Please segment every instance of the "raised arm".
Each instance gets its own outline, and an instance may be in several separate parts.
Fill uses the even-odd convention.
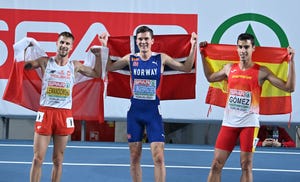
[[[46,67],[49,57],[41,57],[34,60],[25,60],[25,58],[26,52],[28,48],[33,46],[33,43],[29,42],[31,43],[25,48],[24,53],[24,61],[25,61],[24,65],[24,69],[28,70],[32,69],[41,68],[42,72],[43,74]]]
[[[208,82],[214,82],[221,81],[227,78],[228,75],[231,68],[231,64],[226,64],[220,71],[214,72],[208,63],[205,59],[205,56],[202,50],[203,48],[207,46],[207,42],[205,40],[204,42],[200,42],[199,47],[200,45],[200,51],[202,62],[204,73],[206,78]]]
[[[119,70],[129,65],[129,56],[130,58],[129,54],[121,58],[116,61],[112,61],[110,58],[110,56],[108,56],[108,59],[106,67],[107,71],[112,71]],[[108,37],[109,39],[109,34],[107,32],[103,32],[103,33],[99,35],[99,38],[98,36],[100,43],[101,41],[102,46],[106,46],[107,48]]]
[[[270,82],[271,84],[278,88],[287,92],[294,92],[295,88],[296,77],[295,70],[294,60],[295,52],[293,48],[289,47],[287,49],[290,56],[289,66],[289,70],[288,74],[287,81],[285,81],[279,78],[271,72],[268,68],[264,67],[261,67],[260,72],[259,78],[262,84],[265,80],[271,81]]]
[[[101,76],[102,72],[102,66],[101,61],[102,63],[101,54],[101,48],[99,47],[92,47],[90,50],[95,56],[96,57],[95,64],[94,68],[87,66],[86,66],[82,64],[78,61],[74,61],[75,69],[75,71],[80,73],[88,77],[92,77],[96,78]]]
[[[33,60],[25,61],[24,65],[24,69],[28,70],[32,69],[41,68],[43,72],[45,69],[49,58],[47,57],[41,57],[35,60]]]
[[[163,53],[162,52],[162,56],[163,64],[170,66],[172,69],[185,72],[189,72],[191,71],[194,64],[196,49],[197,45],[197,34],[193,32],[191,35],[190,44],[191,42],[191,47],[189,55],[185,61],[184,63],[180,63],[174,60],[174,59],[167,55]]]

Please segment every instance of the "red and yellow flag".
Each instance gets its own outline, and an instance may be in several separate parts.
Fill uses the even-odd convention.
[[[291,94],[281,90],[275,87],[268,82],[270,81],[266,81],[263,85],[260,100],[260,114],[264,115],[283,114],[292,113]],[[288,66],[289,56],[286,48],[264,47],[256,47],[252,57],[252,60],[259,65],[263,65],[267,67],[276,75],[280,78],[286,81],[287,80]],[[233,63],[239,61],[239,57],[237,53],[237,49],[235,45],[215,44],[208,44],[205,48],[200,48],[203,52],[206,60],[209,64],[211,68],[214,72],[220,70],[226,64],[231,62]],[[224,108],[226,104],[227,94],[227,81],[223,80],[225,81],[210,83],[206,98],[206,103],[209,104],[219,106]]]

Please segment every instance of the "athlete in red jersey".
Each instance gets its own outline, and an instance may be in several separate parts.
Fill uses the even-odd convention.
[[[255,45],[254,38],[251,34],[243,33],[239,35],[237,42],[237,50],[240,60],[238,64],[227,64],[219,71],[213,73],[201,52],[204,71],[206,77],[209,82],[217,82],[228,78],[228,98],[224,114],[223,122],[216,142],[214,155],[207,181],[210,182],[217,182],[221,181],[221,174],[225,163],[232,151],[238,138],[240,139],[241,154],[240,161],[242,172],[240,180],[242,182],[253,182],[253,177],[252,171],[253,155],[254,149],[257,142],[257,137],[259,126],[259,122],[258,118],[259,114],[259,97],[263,83],[267,80],[272,84],[280,89],[289,92],[293,92],[295,87],[294,50],[290,47],[287,48],[291,58],[289,66],[289,72],[287,81],[282,80],[274,75],[267,67],[256,65],[252,60],[252,54],[255,50]],[[200,47],[206,46],[208,42],[201,42]],[[235,103],[238,98],[239,102]]]

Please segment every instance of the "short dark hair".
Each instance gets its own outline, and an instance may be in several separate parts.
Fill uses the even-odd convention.
[[[149,32],[152,39],[153,37],[154,33],[153,35],[153,30],[147,26],[141,26],[137,28],[139,29],[136,30],[136,37],[137,35],[137,34],[142,33]]]
[[[240,39],[242,41],[249,40],[250,40],[253,47],[255,44],[255,39],[253,35],[248,33],[243,33],[239,35],[237,41],[237,43]]]
[[[74,41],[75,38],[74,37],[72,33],[65,31],[63,32],[61,32],[58,37],[62,36],[65,37],[70,38]]]

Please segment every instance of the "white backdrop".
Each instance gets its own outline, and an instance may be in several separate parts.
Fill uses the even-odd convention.
[[[278,1],[264,0],[247,0],[243,1],[237,0],[228,0],[224,1],[214,0],[209,1],[203,0],[153,0],[149,1],[137,0],[126,1],[122,0],[100,0],[96,1],[92,0],[42,0],[0,0],[0,9],[48,10],[61,10],[81,12],[103,12],[118,13],[122,12],[129,13],[164,14],[197,14],[198,23],[197,31],[199,41],[206,40],[210,42],[214,34],[220,25],[230,18],[246,13],[263,16],[273,21],[281,27],[285,34],[291,46],[295,48],[296,52],[296,67],[299,68],[300,66],[297,62],[298,54],[300,51],[300,45],[298,32],[300,28],[300,24],[297,20],[300,15],[299,7],[300,2],[296,0]],[[207,111],[209,106],[205,103],[205,99],[208,83],[204,78],[199,52],[198,53],[196,99],[191,100],[167,101],[162,101],[162,111],[165,121],[182,122],[200,122],[206,120],[221,120],[223,115],[223,108],[213,107],[211,114],[207,117]],[[239,23],[233,24],[225,31],[220,40],[220,43],[235,44],[237,35],[245,31],[250,24],[261,46],[281,46],[278,38],[272,29],[263,22],[255,21],[244,21],[241,18]],[[107,97],[105,100],[105,118],[110,119],[125,120],[126,116],[126,112],[129,106],[129,100],[116,98]],[[36,113],[2,100],[0,100],[0,115],[12,117],[33,117]],[[292,122],[300,122],[300,103],[298,103],[300,95],[299,85],[297,83],[296,90],[292,95],[293,105]],[[186,33],[186,30],[174,26],[173,29],[154,26],[156,34]],[[287,122],[289,119],[289,115],[279,115],[277,116],[261,116],[261,121],[280,122]],[[5,63],[5,52],[0,39],[0,66]],[[3,94],[7,80],[5,79],[0,79],[0,95]],[[0,16],[0,30],[9,30],[5,23],[2,22]],[[299,80],[299,74],[297,74],[297,80]],[[4,32],[0,31],[0,35]],[[147,22],[142,23],[147,24]]]

